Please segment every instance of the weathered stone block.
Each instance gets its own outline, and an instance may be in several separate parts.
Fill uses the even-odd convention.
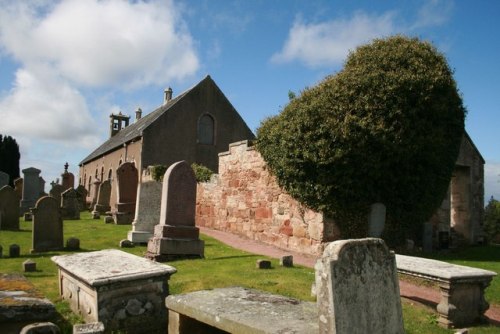
[[[256,268],[259,269],[271,269],[271,261],[267,260],[260,259],[256,261]]]
[[[23,262],[23,271],[26,272],[35,272],[36,270],[36,262],[32,261],[33,260],[29,259]]]
[[[68,239],[67,238],[66,244],[66,248],[69,250],[79,250],[80,248],[80,240],[77,238],[72,237]]]
[[[287,256],[282,256],[280,259],[280,265],[284,267],[293,267],[293,256],[291,255],[285,255]]]
[[[20,246],[16,244],[13,244],[9,246],[9,257],[13,258],[21,256],[20,255]]]
[[[101,322],[95,322],[93,323],[79,324],[75,324],[73,327],[73,334],[104,334],[105,328],[103,323]]]

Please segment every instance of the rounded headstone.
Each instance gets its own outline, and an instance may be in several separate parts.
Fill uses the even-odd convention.
[[[119,244],[120,248],[130,248],[134,247],[134,245],[131,241],[127,239],[122,239],[124,240],[121,240]]]
[[[69,250],[79,250],[80,248],[80,240],[77,238],[72,237],[68,239],[67,238],[66,244],[66,248]]]
[[[35,262],[30,259],[27,260],[22,263],[24,272],[35,272],[36,270],[36,262]]]
[[[9,257],[15,258],[20,256],[20,246],[16,244],[11,244],[9,248]]]

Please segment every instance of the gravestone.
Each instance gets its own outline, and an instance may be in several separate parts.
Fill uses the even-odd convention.
[[[159,223],[160,215],[162,187],[162,183],[152,178],[151,167],[148,167],[143,173],[141,183],[139,184],[137,198],[134,221],[132,223],[132,230],[128,232],[127,239],[135,243],[147,243],[149,239],[153,234],[155,225]]]
[[[135,210],[138,181],[138,172],[133,162],[126,162],[119,166],[116,172],[117,184],[117,198],[116,209],[113,213],[115,224],[131,224],[135,214]]]
[[[186,161],[180,161],[170,166],[164,174],[162,193],[160,219],[159,224],[155,226],[154,235],[148,242],[146,257],[159,261],[170,260],[180,258],[204,258],[204,242],[199,239],[199,230],[195,225],[196,190],[197,184],[193,170]]]
[[[79,194],[72,188],[65,190],[61,195],[61,202],[63,219],[74,220],[80,220],[80,207],[78,198]]]
[[[16,258],[20,256],[20,246],[16,244],[11,244],[9,247],[9,257],[14,258]]]
[[[46,183],[44,179],[40,175],[39,180],[39,191],[37,200],[42,197],[48,195],[45,192],[45,183]]]
[[[0,171],[0,188],[2,188],[4,186],[9,185],[10,175],[2,171]]]
[[[59,184],[55,183],[52,185],[52,189],[49,192],[49,196],[55,198],[58,203],[61,203],[61,195],[64,190],[64,188]]]
[[[383,240],[374,238],[335,241],[327,245],[322,256],[315,265],[318,312],[320,333],[335,333],[339,334],[348,333],[404,333],[402,312],[395,258],[394,252],[389,251]]]
[[[33,227],[32,252],[42,252],[63,249],[64,245],[63,234],[63,226],[60,205],[55,198],[49,196],[45,196],[37,201],[35,208],[32,209],[33,217]]]
[[[64,171],[61,175],[61,181],[63,189],[65,190],[74,188],[74,176],[72,173],[68,172],[68,168],[69,166],[67,162],[66,162],[64,166],[65,170]]]
[[[15,191],[10,186],[6,185],[0,189],[0,230],[19,230],[19,199]]]
[[[19,202],[22,198],[23,188],[23,178],[18,178],[14,180],[14,189],[16,193],[18,196]]]
[[[41,171],[38,169],[32,167],[22,170],[24,176],[23,181],[23,187],[21,205],[21,210],[20,214],[23,214],[29,211],[29,209],[35,206],[35,204],[39,197],[40,191],[40,179],[39,175]]]
[[[88,209],[92,210],[95,206],[97,203],[99,188],[101,181],[99,180],[95,180],[92,185],[92,187],[90,191],[91,193],[91,201],[90,208]]]
[[[368,221],[369,229],[368,236],[378,238],[381,236],[384,229],[386,217],[386,208],[384,204],[380,203],[375,203],[371,205],[371,209],[369,215]]]
[[[111,187],[111,182],[108,178],[108,180],[103,181],[99,186],[97,201],[93,209],[92,215],[93,214],[103,214],[109,211],[110,211],[110,207]]]
[[[428,222],[427,222],[423,224],[423,240],[422,238],[423,246],[423,251],[426,252],[432,252],[433,246],[433,227],[432,223]]]
[[[76,189],[76,190],[78,194],[78,199],[79,203],[80,211],[82,211],[86,210],[86,200],[88,193],[88,192],[83,185],[79,185]]]

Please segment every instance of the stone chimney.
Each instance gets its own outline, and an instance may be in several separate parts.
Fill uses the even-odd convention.
[[[135,119],[136,123],[140,118],[141,120],[142,114],[142,109],[138,107],[135,112]]]
[[[164,104],[165,104],[172,99],[172,97],[173,91],[171,87],[168,87],[168,89],[165,89],[164,94]]]

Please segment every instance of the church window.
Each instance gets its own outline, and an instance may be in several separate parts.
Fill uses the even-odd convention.
[[[212,116],[208,114],[203,114],[200,118],[198,122],[198,143],[203,144],[214,145],[215,141],[215,121]]]

